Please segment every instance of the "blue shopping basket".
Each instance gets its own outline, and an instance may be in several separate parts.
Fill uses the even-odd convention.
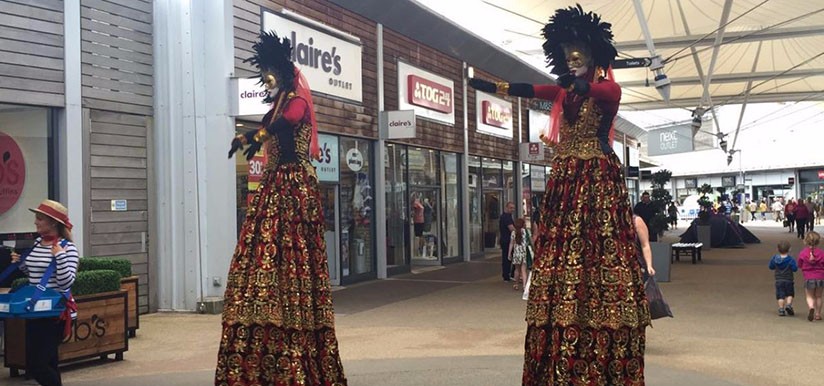
[[[50,278],[56,270],[56,260],[52,261],[38,284],[24,286],[11,293],[0,294],[0,318],[16,318],[25,319],[58,317],[65,309],[65,301],[63,301],[68,295],[46,287]],[[25,260],[27,253],[19,262],[11,265],[0,274],[0,282],[16,270]],[[67,240],[63,240],[60,246],[65,247]]]

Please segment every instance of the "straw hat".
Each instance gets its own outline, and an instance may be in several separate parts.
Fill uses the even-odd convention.
[[[64,225],[69,230],[71,230],[73,226],[69,220],[67,208],[60,203],[56,201],[45,199],[47,200],[42,201],[37,208],[30,208],[29,210],[36,213],[40,213],[45,215]]]

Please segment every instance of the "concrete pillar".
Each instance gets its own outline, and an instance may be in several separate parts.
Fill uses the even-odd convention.
[[[84,130],[82,109],[81,56],[81,25],[80,0],[64,0],[64,61],[65,107],[58,115],[58,143],[59,175],[58,179],[59,195],[57,199],[63,203],[69,210],[69,217],[75,227],[72,232],[74,242],[81,256],[84,254],[86,226],[86,218],[90,209],[90,205],[84,196],[85,176],[88,172],[88,168],[83,161],[86,153],[82,151],[84,142]]]
[[[155,126],[154,135],[156,167],[156,210],[154,214],[158,239],[152,244],[157,262],[154,266],[158,279],[158,305],[160,309],[192,311],[202,309],[205,301],[221,301],[229,265],[236,240],[236,215],[235,164],[225,156],[234,133],[233,120],[230,115],[230,79],[234,71],[232,2],[228,0],[185,2],[157,0],[154,9]]]

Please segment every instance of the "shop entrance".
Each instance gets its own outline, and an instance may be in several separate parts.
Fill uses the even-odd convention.
[[[485,190],[483,194],[484,196],[484,222],[483,226],[484,232],[484,248],[489,250],[497,248],[498,244],[499,228],[499,220],[503,210],[502,195],[502,190],[496,190]]]
[[[441,265],[442,251],[442,245],[445,245],[441,237],[440,231],[439,188],[431,187],[427,188],[417,187],[411,190],[410,200],[411,228],[410,234],[411,240],[409,241],[412,265]]]
[[[325,225],[324,237],[326,245],[326,249],[330,281],[332,285],[340,285],[340,238],[338,230],[340,227],[340,218],[338,209],[339,205],[339,196],[338,192],[339,188],[337,184],[320,184],[320,193]]]

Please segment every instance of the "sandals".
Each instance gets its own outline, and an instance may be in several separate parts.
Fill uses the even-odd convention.
[[[814,309],[810,309],[808,313],[807,320],[811,322],[814,320]],[[820,320],[820,315],[819,318]]]
[[[519,283],[518,285],[517,283],[513,285],[513,290],[518,291],[519,289]]]

